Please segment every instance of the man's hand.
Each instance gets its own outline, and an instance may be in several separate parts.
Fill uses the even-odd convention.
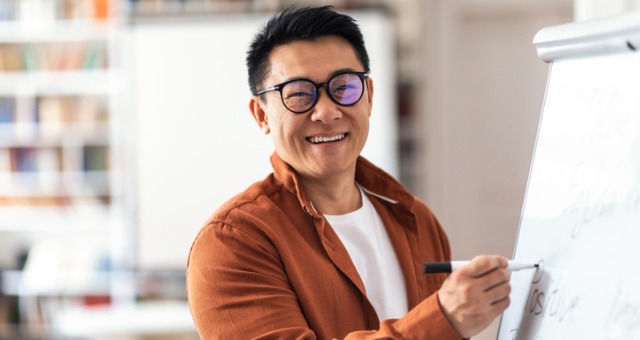
[[[453,272],[444,282],[438,293],[439,302],[445,314],[454,327],[462,337],[467,338],[477,334],[487,327],[491,322],[507,308],[510,302],[509,295],[511,288],[509,281],[509,274],[506,269],[508,264],[506,257],[483,255],[475,258],[467,265]]]

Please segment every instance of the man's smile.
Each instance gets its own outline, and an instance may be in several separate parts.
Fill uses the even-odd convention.
[[[333,142],[339,141],[345,138],[348,135],[345,133],[341,133],[343,134],[339,134],[332,136],[317,136],[307,137],[306,139],[310,142],[314,144],[328,143]]]

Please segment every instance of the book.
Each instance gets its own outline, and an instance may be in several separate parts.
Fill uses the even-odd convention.
[[[83,148],[83,171],[104,171],[108,170],[109,166],[108,157],[108,147],[100,145],[85,145]]]
[[[75,108],[73,97],[44,96],[37,99],[37,117],[40,137],[46,140],[59,140],[62,136],[66,129],[73,120],[72,116]]]
[[[2,67],[1,71],[6,72],[14,72],[22,70],[21,55],[21,49],[19,45],[13,44],[4,44],[0,46],[0,52],[2,53],[2,57],[0,57],[2,61],[1,67]]]
[[[13,98],[4,97],[0,97],[0,125],[6,124],[10,124],[14,122],[14,118],[15,102]]]
[[[11,170],[11,162],[10,149],[6,148],[0,148],[0,174],[5,173],[9,173]]]

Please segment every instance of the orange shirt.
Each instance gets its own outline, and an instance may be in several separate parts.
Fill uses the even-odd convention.
[[[336,234],[320,213],[316,212],[300,185],[294,171],[274,153],[270,158],[275,172],[249,188],[220,207],[203,226],[192,246],[187,266],[187,293],[192,315],[201,337],[205,339],[243,339],[258,338],[281,339],[460,339],[440,309],[436,293],[447,274],[422,274],[422,264],[426,261],[450,261],[449,239],[428,207],[408,192],[392,177],[363,158],[358,158],[356,180],[365,190],[386,227],[404,275],[410,312],[400,319],[379,320],[373,307],[367,298],[364,286],[345,248]]]

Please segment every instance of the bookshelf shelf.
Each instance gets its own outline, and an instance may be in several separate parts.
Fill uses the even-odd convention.
[[[8,72],[0,72],[0,96],[46,94],[59,94],[108,95],[113,89],[115,75],[107,70],[102,69],[98,70],[49,71],[36,71],[20,72],[16,71]]]
[[[110,124],[107,122],[91,122],[65,124],[49,122],[50,123],[24,122],[10,124],[0,122],[0,148],[19,147],[27,147],[29,146],[42,148],[47,147],[78,144],[87,145],[106,145],[110,144],[109,134]]]
[[[79,19],[73,20],[17,21],[0,21],[0,41],[7,43],[43,43],[62,42],[85,41],[109,40],[116,30],[113,28],[118,26],[118,21],[111,19],[97,20],[91,19]]]
[[[107,184],[109,172],[105,171],[50,171],[43,170],[39,171],[9,172],[0,172],[1,183],[6,182],[0,190],[0,199],[3,195],[14,198],[19,202],[24,201],[24,198],[33,197],[69,197],[69,198],[86,196],[93,197],[108,196],[109,192]],[[10,198],[5,198],[5,203],[10,202]]]
[[[13,3],[0,2],[0,32],[0,231],[9,232],[95,230],[104,230],[113,225],[115,186],[116,135],[113,131],[115,117],[114,102],[118,89],[118,71],[112,62],[119,24],[100,7],[83,6],[63,14],[62,1],[48,1],[42,2],[26,1]]]
[[[0,214],[4,219],[0,231],[7,232],[18,232],[22,233],[27,232],[49,231],[64,232],[85,232],[90,231],[107,232],[111,229],[113,222],[108,210],[103,204],[97,204],[85,203],[81,208],[79,204],[72,205],[66,208],[45,206],[39,207],[30,207],[18,206],[14,207],[0,206]]]

